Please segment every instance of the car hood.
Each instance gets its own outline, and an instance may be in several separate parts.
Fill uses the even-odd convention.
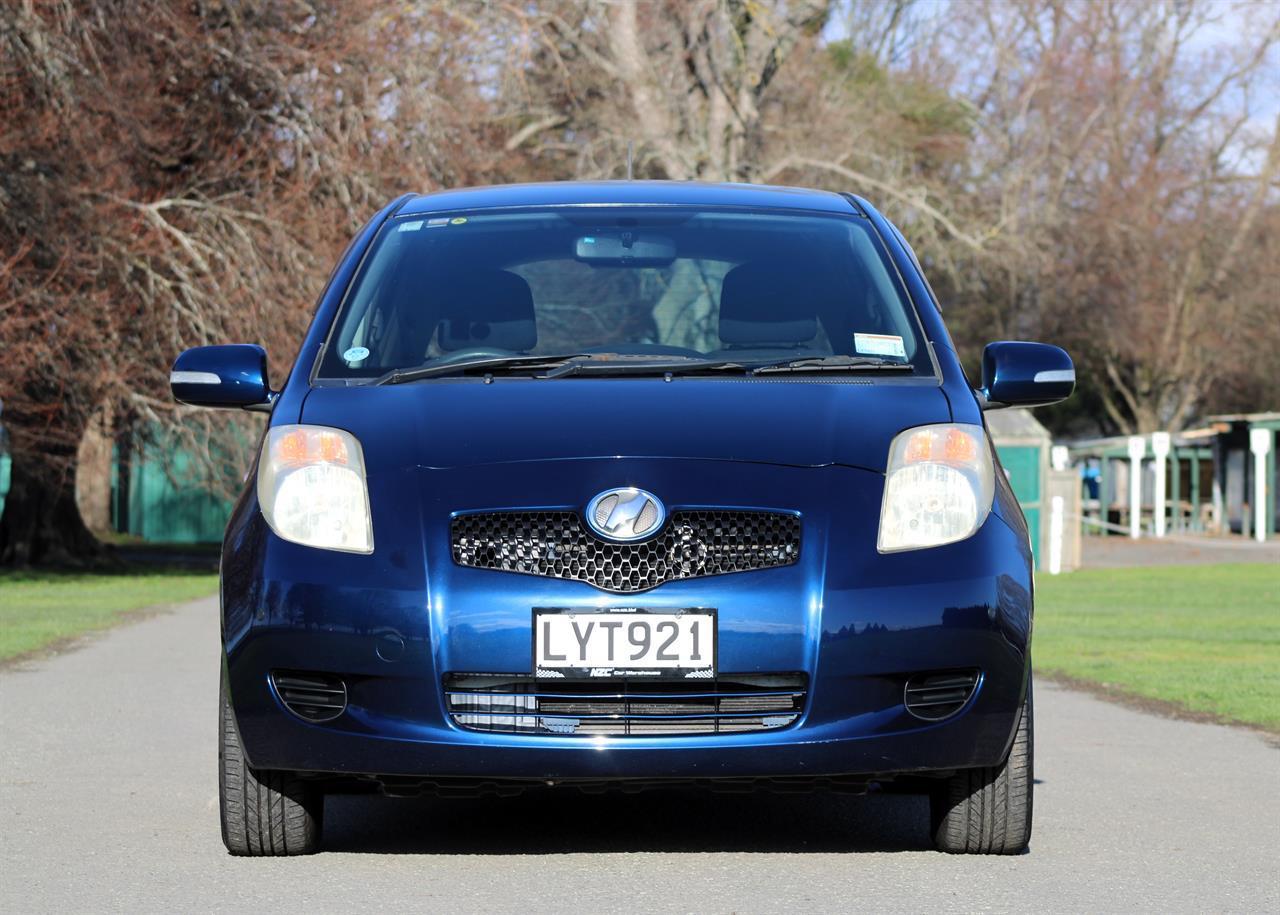
[[[370,472],[415,466],[444,469],[492,464],[620,457],[723,460],[795,466],[845,465],[883,472],[890,440],[903,428],[950,420],[950,409],[942,390],[929,379],[858,380],[676,378],[669,382],[648,378],[580,379],[452,379],[390,386],[320,387],[313,389],[303,405],[301,422],[347,429],[361,441]]]

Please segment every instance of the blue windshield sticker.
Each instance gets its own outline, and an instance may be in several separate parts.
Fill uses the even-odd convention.
[[[417,220],[415,221],[402,223],[398,228],[398,232],[404,232],[417,231],[421,229],[423,225],[423,220]]]
[[[356,346],[348,349],[343,355],[343,359],[349,363],[352,363],[364,360],[370,355],[370,350],[362,346]]]

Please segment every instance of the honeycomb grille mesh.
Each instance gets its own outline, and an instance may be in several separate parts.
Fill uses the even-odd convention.
[[[647,590],[669,581],[791,565],[799,559],[801,521],[793,515],[776,512],[733,510],[687,510],[674,512],[659,536],[640,543],[610,543],[594,536],[574,511],[501,512],[466,514],[453,518],[451,533],[453,559],[457,565],[587,582],[606,591],[631,592]]]

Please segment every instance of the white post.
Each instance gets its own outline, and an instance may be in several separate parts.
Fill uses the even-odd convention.
[[[1156,538],[1163,538],[1166,533],[1166,485],[1167,459],[1170,449],[1170,435],[1166,432],[1157,432],[1152,434],[1151,443],[1154,456],[1154,512],[1155,534]]]
[[[1146,451],[1146,442],[1143,436],[1129,436],[1128,441],[1128,452],[1131,463],[1130,472],[1130,509],[1129,513],[1130,529],[1130,537],[1137,540],[1140,536],[1141,504],[1141,464]]]
[[[1250,449],[1254,456],[1254,468],[1255,488],[1254,503],[1255,539],[1263,543],[1267,538],[1267,521],[1269,513],[1267,499],[1266,459],[1271,447],[1272,431],[1268,429],[1255,429],[1250,431]]]
[[[1049,553],[1049,574],[1058,575],[1061,571],[1062,561],[1064,526],[1064,498],[1060,496],[1052,496],[1051,503],[1050,536]]]
[[[1069,461],[1069,450],[1067,446],[1061,445],[1056,445],[1051,447],[1051,466],[1056,471],[1066,471]]]

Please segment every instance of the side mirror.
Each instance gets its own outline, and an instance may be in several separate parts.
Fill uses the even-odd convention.
[[[983,356],[981,393],[985,398],[985,409],[1013,406],[1029,407],[1049,405],[1070,397],[1075,385],[1075,370],[1070,356],[1060,347],[1041,343],[1005,341],[987,344]]]
[[[273,397],[267,378],[267,353],[261,346],[249,344],[234,344],[197,347],[186,350],[175,360],[170,377],[171,392],[176,400],[194,406],[225,408],[267,408]]]

